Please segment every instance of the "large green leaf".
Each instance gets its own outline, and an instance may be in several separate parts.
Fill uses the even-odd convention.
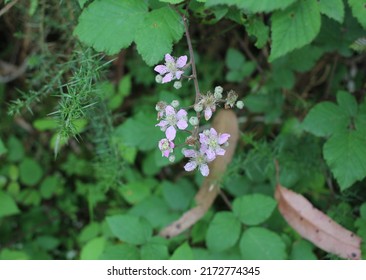
[[[323,15],[324,14],[330,18],[335,20],[341,23],[343,22],[345,11],[343,0],[319,0],[319,5],[320,11]]]
[[[208,248],[213,251],[218,252],[223,251],[232,247],[236,243],[239,238],[241,227],[240,221],[234,216],[232,212],[218,212],[214,217],[209,226],[206,235],[206,243]]]
[[[118,0],[97,0],[93,2],[84,10],[79,18],[79,22],[73,33],[83,42],[93,47],[98,51],[103,51],[109,54],[116,54],[123,48],[127,47],[132,43],[135,38],[136,32],[139,26],[142,22],[146,13],[149,11],[145,1],[141,0],[126,0],[122,1]]]
[[[352,13],[353,15],[358,21],[362,26],[362,27],[366,29],[366,0],[348,0],[348,2],[352,10]]]
[[[238,217],[241,222],[247,225],[257,225],[263,222],[269,218],[276,206],[276,201],[271,197],[260,194],[254,194],[250,195],[246,195],[235,199],[233,203],[233,210],[234,214]]]
[[[7,216],[12,215],[19,213],[19,210],[13,198],[7,194],[1,191],[0,192],[0,218]]]
[[[269,12],[278,9],[283,9],[285,8],[296,1],[297,0],[275,0],[277,1],[271,0],[227,0],[207,0],[206,5],[209,6],[221,4],[231,5],[235,5],[239,8],[245,9],[247,11],[252,13],[261,12]]]
[[[240,241],[240,248],[241,254],[243,259],[252,260],[282,260],[286,258],[286,245],[282,240],[279,235],[267,229],[263,228],[253,227],[255,228],[250,228],[244,232]]]
[[[345,131],[342,133],[338,133],[332,136],[325,144],[323,148],[324,157],[328,165],[338,182],[343,191],[357,181],[361,180],[366,177],[366,138],[365,134],[358,131]]]
[[[350,120],[346,112],[341,108],[335,104],[330,102],[323,102],[318,104],[313,108],[310,111],[306,117],[302,125],[305,130],[317,136],[329,136],[334,133],[345,129],[349,123]]]
[[[145,244],[152,236],[152,227],[145,219],[131,215],[125,214],[127,215],[116,215],[107,217],[107,222],[113,234],[122,241],[135,245]]]
[[[179,15],[175,11],[168,7],[164,7],[153,11],[146,15],[145,18],[136,35],[135,41],[137,45],[137,49],[140,54],[148,65],[153,65],[160,61],[166,53],[171,53],[172,49],[172,44],[180,39],[184,33],[184,27],[183,22]]]
[[[291,51],[309,44],[316,36],[320,30],[321,22],[321,18],[319,6],[316,0],[299,0],[285,10],[275,12],[272,16],[272,46],[270,58],[270,61],[282,56]]]

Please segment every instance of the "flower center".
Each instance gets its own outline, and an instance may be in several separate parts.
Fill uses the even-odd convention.
[[[168,121],[168,123],[172,126],[176,125],[177,121],[176,116],[174,115],[167,115],[166,117],[166,121]]]
[[[196,161],[198,165],[200,165],[206,163],[205,156],[201,154],[200,154],[196,157]]]
[[[216,148],[218,145],[218,143],[216,139],[214,138],[210,138],[208,143],[209,147],[214,148]]]
[[[167,61],[169,62],[166,62],[166,67],[167,67],[169,72],[171,73],[175,73],[177,69],[176,68],[175,62],[171,61]]]

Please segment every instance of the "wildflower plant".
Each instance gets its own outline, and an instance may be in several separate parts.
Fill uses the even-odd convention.
[[[220,104],[224,104],[225,109],[236,107],[240,109],[244,106],[243,101],[237,101],[238,96],[233,90],[229,91],[226,98],[223,98],[224,89],[220,86],[216,86],[213,93],[210,91],[204,94],[200,91],[197,77],[197,73],[191,41],[187,23],[186,15],[180,14],[183,20],[189,51],[190,61],[185,54],[176,58],[169,54],[165,54],[165,63],[158,65],[153,68],[158,74],[155,79],[157,83],[168,83],[174,81],[174,88],[181,89],[183,79],[193,80],[195,89],[195,100],[193,104],[187,108],[180,108],[179,102],[175,99],[169,105],[164,101],[159,101],[156,106],[158,123],[156,125],[165,133],[165,137],[158,142],[158,147],[161,152],[163,157],[167,157],[172,163],[175,160],[174,149],[178,147],[174,142],[177,132],[189,133],[184,143],[189,147],[180,149],[184,156],[190,160],[183,166],[186,171],[191,171],[198,169],[203,176],[208,176],[210,172],[208,164],[213,161],[219,156],[223,156],[231,134],[225,133],[219,133],[213,128],[202,130],[200,126],[201,114],[207,122],[209,121]],[[191,117],[187,122],[188,109],[193,109],[197,115]],[[188,76],[184,75],[187,67],[191,67],[192,74]],[[193,128],[192,130],[188,130],[188,122]]]

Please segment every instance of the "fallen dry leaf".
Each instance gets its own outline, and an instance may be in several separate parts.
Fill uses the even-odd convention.
[[[233,111],[229,110],[220,110],[215,116],[212,127],[213,127],[220,133],[228,133],[232,136],[228,139],[229,145],[226,149],[226,152],[224,156],[217,157],[210,165],[210,172],[209,176],[205,178],[201,187],[195,197],[196,204],[197,206],[186,212],[176,221],[164,228],[159,234],[164,237],[170,238],[178,235],[192,226],[199,220],[202,218],[213,203],[220,190],[218,181],[219,181],[226,170],[227,166],[231,161],[235,150],[239,135],[238,124],[237,118]]]
[[[295,229],[301,236],[310,241],[318,247],[327,252],[335,254],[346,259],[361,259],[361,251],[360,246],[361,242],[361,238],[337,223],[328,216],[316,208],[303,196],[285,188],[278,184],[275,193],[275,197],[278,202],[278,207],[280,212],[291,227]]]

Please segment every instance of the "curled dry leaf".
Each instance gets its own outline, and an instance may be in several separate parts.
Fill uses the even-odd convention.
[[[350,231],[344,228],[333,220],[328,216],[316,208],[303,196],[285,188],[278,184],[276,188],[275,196],[278,202],[279,210],[288,223],[293,228],[303,237],[322,249],[346,259],[361,259],[361,252],[360,245],[362,239]]]
[[[178,235],[193,225],[204,216],[208,209],[210,208],[219,192],[219,181],[226,170],[227,166],[231,161],[235,150],[239,135],[237,116],[230,110],[220,110],[215,117],[212,126],[220,133],[228,133],[232,136],[228,139],[229,145],[226,149],[226,152],[224,156],[217,157],[210,165],[210,174],[205,178],[201,187],[195,197],[196,204],[197,206],[186,212],[176,221],[169,225],[160,232],[160,235],[167,238],[170,238]]]

